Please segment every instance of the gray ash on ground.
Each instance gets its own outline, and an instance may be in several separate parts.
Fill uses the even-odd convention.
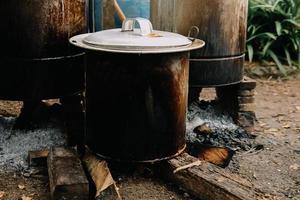
[[[53,124],[49,124],[34,130],[29,131],[17,130],[12,129],[17,118],[11,117],[0,117],[0,170],[11,171],[18,171],[22,172],[28,168],[27,159],[28,151],[44,149],[48,148],[52,146],[62,146],[66,144],[66,139],[61,129],[58,125]]]
[[[194,147],[201,145],[209,145],[219,147],[227,147],[233,150],[238,151],[248,151],[258,146],[254,142],[255,136],[249,134],[239,126],[235,124],[233,120],[228,113],[223,111],[213,102],[199,101],[191,104],[188,109],[186,138],[189,148],[190,153],[193,154]],[[196,127],[200,126],[202,125],[208,126],[212,130],[210,134],[201,134],[194,131]]]

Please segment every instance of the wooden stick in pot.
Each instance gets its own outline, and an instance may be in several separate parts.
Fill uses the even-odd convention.
[[[121,22],[123,22],[126,18],[125,14],[124,13],[118,3],[117,0],[114,0],[114,6],[118,16]]]

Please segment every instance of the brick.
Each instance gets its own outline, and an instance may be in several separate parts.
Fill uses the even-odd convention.
[[[245,104],[254,103],[255,101],[255,100],[254,96],[245,97],[241,96],[239,96],[238,99],[238,103],[241,104]]]
[[[256,88],[257,84],[257,82],[255,80],[248,77],[244,77],[244,78],[240,84],[240,90],[252,90]]]
[[[251,97],[255,95],[255,90],[239,90],[238,92],[238,96],[243,97]]]
[[[48,171],[50,184],[51,200],[88,200],[89,196],[89,184],[83,169],[81,162],[76,153],[73,149],[59,147],[57,148],[51,148],[48,157],[47,161],[48,165]]]
[[[247,112],[255,112],[256,105],[253,103],[248,103],[250,104],[246,103],[248,104],[239,104],[239,111],[242,112],[240,111]]]
[[[238,115],[237,124],[245,129],[246,128],[250,129],[254,128],[255,123],[256,119],[255,113],[253,112],[238,112]]]

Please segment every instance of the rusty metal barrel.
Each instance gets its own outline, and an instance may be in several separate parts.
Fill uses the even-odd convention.
[[[222,86],[239,83],[242,79],[243,75],[243,67],[244,63],[247,21],[247,16],[248,0],[171,0],[153,0],[151,6],[151,18],[155,29],[177,32],[184,35],[188,35],[190,29],[193,25],[199,27],[199,38],[203,39],[206,43],[205,47],[196,51],[191,54],[190,65],[190,87]]]
[[[57,98],[74,94],[82,90],[84,85],[84,53],[70,45],[67,38],[80,33],[85,33],[87,29],[86,0],[49,0],[45,1],[19,0],[0,1],[0,10],[1,28],[0,35],[2,52],[0,56],[1,69],[0,70],[0,99],[15,100],[33,100]]]

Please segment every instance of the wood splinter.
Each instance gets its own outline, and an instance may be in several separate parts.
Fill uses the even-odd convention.
[[[190,168],[196,166],[200,166],[202,162],[199,160],[196,161],[191,163],[177,168],[173,171],[174,174],[182,170]]]

